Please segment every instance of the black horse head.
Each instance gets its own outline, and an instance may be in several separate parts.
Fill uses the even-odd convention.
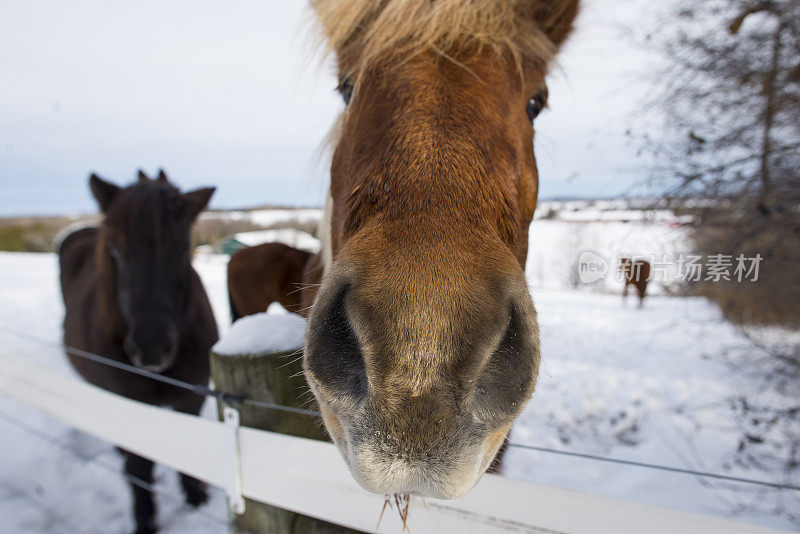
[[[139,181],[123,189],[92,174],[90,178],[90,188],[105,216],[100,233],[100,261],[111,261],[114,266],[99,274],[110,279],[105,281],[111,285],[125,327],[124,344],[125,352],[135,366],[161,373],[172,366],[177,354],[179,336],[189,305],[191,273],[190,231],[193,221],[206,206],[215,188],[205,188],[183,193],[170,183],[162,170],[154,181],[139,171]]]

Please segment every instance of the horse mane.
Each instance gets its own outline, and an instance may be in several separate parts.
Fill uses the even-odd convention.
[[[562,33],[565,37],[570,28],[558,28],[567,11],[577,9],[577,2],[572,0],[316,0],[312,2],[321,32],[327,44],[328,51],[335,51],[339,58],[346,57],[356,63],[347,67],[355,85],[363,74],[374,62],[394,57],[412,57],[420,53],[433,52],[449,58],[462,50],[490,50],[499,55],[509,53],[519,67],[524,59],[547,64],[554,56],[560,43]]]

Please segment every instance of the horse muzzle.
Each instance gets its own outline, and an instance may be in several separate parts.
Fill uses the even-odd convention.
[[[135,327],[125,338],[124,343],[125,352],[132,363],[137,367],[151,372],[162,373],[172,367],[176,360],[178,347],[179,336],[176,328],[171,327],[154,331],[144,331]]]

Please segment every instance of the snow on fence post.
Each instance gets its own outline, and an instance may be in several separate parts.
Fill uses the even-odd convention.
[[[310,392],[302,372],[302,348],[304,339],[305,319],[295,314],[269,314],[263,313],[244,317],[233,324],[227,334],[212,348],[210,356],[212,376],[217,389],[249,399],[316,410],[317,406]],[[356,531],[245,498],[245,513],[232,517],[233,533],[240,534],[348,533]],[[240,425],[306,438],[327,441],[328,437],[320,421],[313,415],[298,414],[245,404],[235,405],[240,412]],[[219,413],[223,414],[223,403],[218,402]]]

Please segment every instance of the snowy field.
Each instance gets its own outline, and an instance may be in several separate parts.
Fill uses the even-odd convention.
[[[676,288],[678,277],[676,258],[682,253],[689,253],[685,229],[666,223],[649,223],[613,221],[588,223],[571,220],[535,220],[531,228],[527,272],[530,285],[535,290],[559,290],[577,288],[598,292],[620,294],[623,287],[622,279],[618,269],[619,259],[623,257],[647,259],[654,266],[652,277],[647,289],[648,295],[659,295]],[[609,269],[605,277],[586,287],[581,286],[575,262],[583,251],[591,251],[606,261]]]
[[[263,209],[235,211],[209,211],[202,214],[200,219],[207,220],[213,220],[217,219],[235,221],[248,221],[252,223],[266,227],[270,227],[289,222],[306,223],[315,223],[321,219],[323,210],[320,208],[307,208],[293,209],[288,208],[284,209]]]
[[[577,252],[587,247],[609,257],[624,253],[674,253],[685,248],[685,235],[665,222],[653,225],[612,222],[593,224],[538,219],[533,226],[528,270],[542,329],[543,362],[535,396],[511,433],[513,442],[781,482],[798,483],[769,468],[748,468],[734,461],[741,433],[730,399],[743,395],[754,402],[765,394],[773,404],[793,402],[774,392],[762,392],[762,377],[750,367],[735,363],[758,350],[721,317],[716,308],[701,299],[668,296],[657,284],[643,310],[636,309],[632,300],[623,305],[617,281],[608,280],[599,287],[573,289],[568,270]],[[121,475],[121,461],[112,447],[17,404],[0,399],[0,533],[123,533],[132,529],[129,492]],[[510,477],[776,527],[800,530],[786,515],[800,513],[798,494],[704,480],[689,476],[511,448],[505,460],[505,474]],[[46,366],[71,373],[61,351],[14,336],[1,328],[10,326],[56,342],[60,337],[63,308],[58,290],[56,257],[50,254],[0,253],[0,351],[28,357]],[[225,533],[225,497],[219,489],[199,512],[185,510],[175,474],[166,468],[157,469],[159,523],[165,533]],[[194,261],[209,293],[223,333],[229,321],[225,288],[225,256],[201,255]],[[215,417],[210,402],[203,415]]]

